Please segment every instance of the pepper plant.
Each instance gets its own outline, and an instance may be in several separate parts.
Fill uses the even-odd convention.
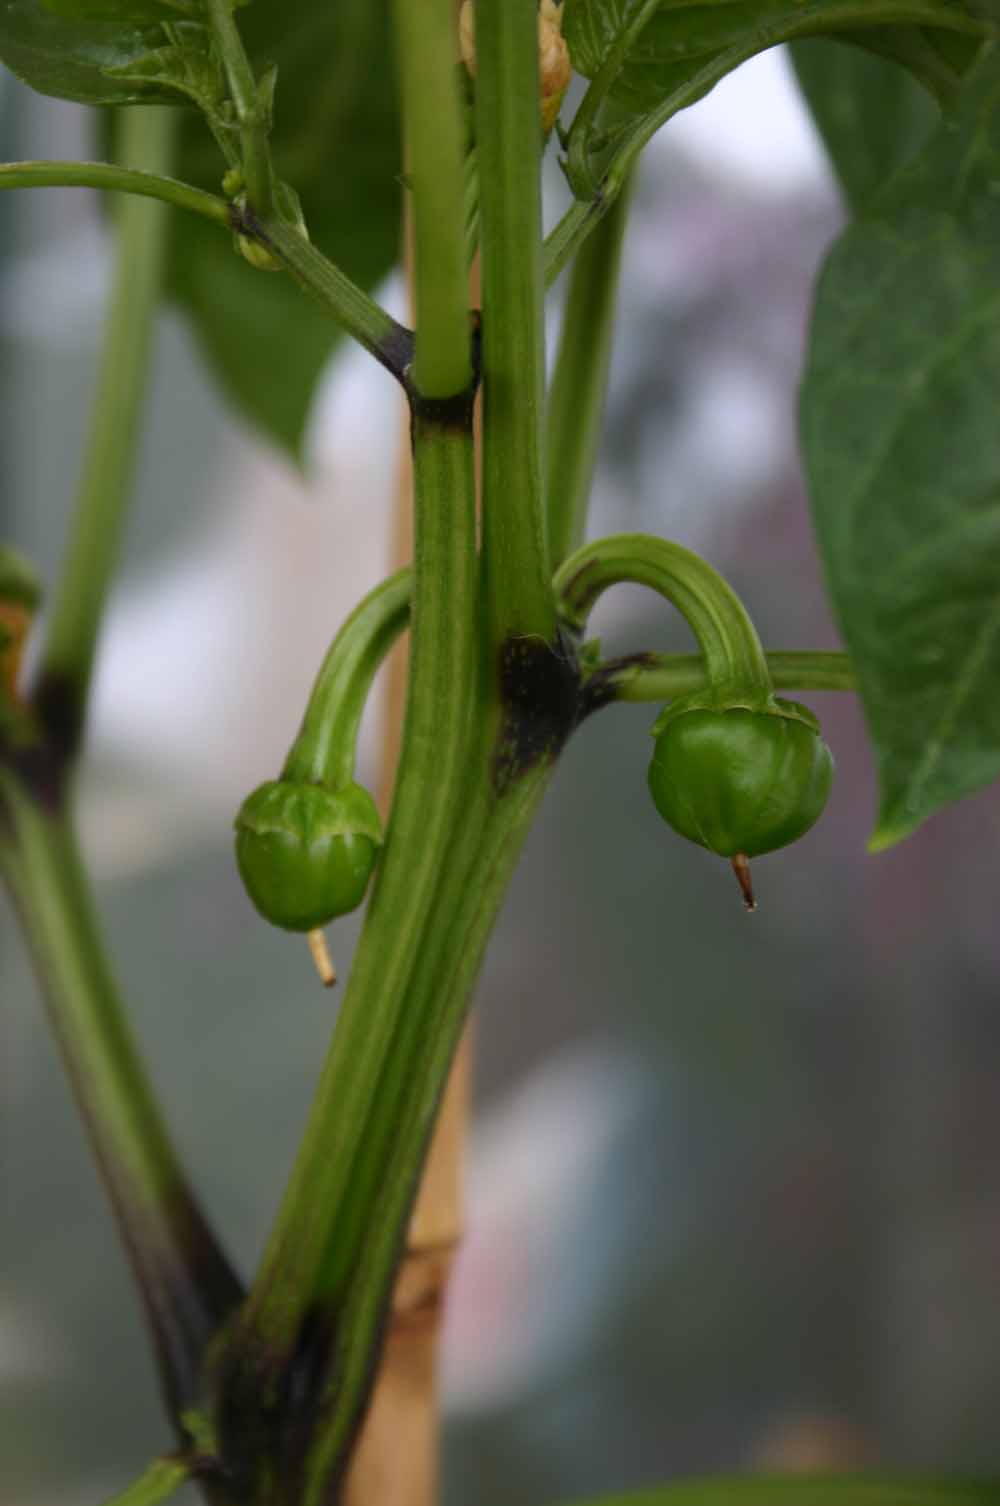
[[[10,0],[0,15],[0,58],[41,92],[102,107],[109,161],[6,163],[2,188],[80,185],[104,190],[115,228],[117,269],[76,513],[30,681],[20,671],[21,647],[39,602],[30,568],[7,552],[0,562],[0,860],[149,1318],[175,1447],[120,1499],[145,1506],[192,1476],[217,1506],[311,1506],[339,1499],[377,1367],[386,1310],[425,1151],[488,937],[530,823],[563,746],[587,719],[615,701],[660,704],[649,780],[656,807],[676,832],[731,860],[751,907],[750,859],[794,840],[820,817],[833,767],[812,712],[775,692],[858,689],[882,779],[873,851],[899,841],[936,810],[1000,773],[1000,513],[1000,297],[1000,16],[995,0],[564,0],[478,0],[459,17],[451,0],[251,0]],[[245,1290],[190,1189],[143,1071],[97,926],[74,831],[73,792],[103,607],[124,530],[153,313],[164,290],[185,308],[229,397],[273,439],[296,451],[315,378],[339,335],[354,339],[397,380],[410,408],[415,538],[413,565],[369,594],[334,638],[280,778],[251,793],[236,817],[236,862],[263,921],[311,933],[360,902],[373,873],[367,916],[295,1165],[259,1268]],[[819,277],[801,399],[803,459],[831,596],[849,654],[763,650],[745,607],[711,566],[675,542],[633,534],[584,543],[632,170],[649,139],[747,58],[790,42],[801,81],[839,173],[852,217]],[[356,732],[377,665],[403,630],[411,648],[403,745],[386,832],[353,772]],[[586,622],[600,593],[622,580],[652,588],[682,613],[695,635],[692,654],[604,657]],[[860,1482],[667,1486],[649,1502],[995,1501],[990,1483]],[[401,180],[413,221],[414,329],[392,319],[370,292],[396,257]],[[572,198],[561,220],[543,235],[539,172],[544,149],[557,152]],[[550,381],[545,382],[545,290],[565,271],[570,282]],[[479,254],[482,307],[470,309],[467,273]],[[477,505],[475,412],[481,397],[481,495]]]

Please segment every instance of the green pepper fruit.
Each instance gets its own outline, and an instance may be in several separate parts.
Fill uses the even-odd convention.
[[[817,718],[803,705],[772,696],[743,705],[720,706],[708,695],[696,694],[668,706],[654,726],[655,748],[649,771],[649,788],[660,815],[676,832],[733,862],[748,908],[754,908],[747,860],[794,842],[816,822],[825,807],[832,780],[833,756],[821,736]]]
[[[381,824],[373,800],[365,789],[353,782],[336,789],[320,784],[283,779],[264,783],[245,800],[236,818],[236,859],[241,878],[256,909],[268,922],[291,931],[311,931],[356,908],[364,897],[383,838]]]

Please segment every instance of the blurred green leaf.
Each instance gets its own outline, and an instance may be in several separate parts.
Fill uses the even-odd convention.
[[[156,84],[110,78],[105,69],[129,64],[162,42],[161,26],[101,19],[72,20],[56,14],[38,0],[5,0],[0,12],[0,59],[16,75],[39,92],[86,103],[115,104],[177,98]]]
[[[933,129],[940,115],[930,94],[901,66],[855,46],[822,38],[795,42],[789,49],[798,80],[852,212],[856,214],[896,169],[917,152]]]
[[[864,0],[737,0],[727,3],[641,5],[637,0],[565,0],[564,30],[575,69],[597,83],[602,106],[588,122],[584,139],[572,140],[568,166],[576,193],[591,194],[616,153],[710,91],[723,75],[751,55],[795,38],[844,34],[886,52],[916,69],[931,87],[952,88],[977,54],[985,23],[976,0]]]
[[[812,506],[833,602],[855,666],[879,765],[882,804],[872,847],[885,847],[905,836],[937,808],[991,781],[1000,771],[1000,436],[995,408],[1000,382],[1000,50],[992,43],[955,110],[942,124],[918,159],[896,175],[867,213],[836,242],[820,279],[802,395],[802,443]]]
[[[701,1482],[683,1482],[656,1490],[601,1499],[586,1506],[772,1506],[838,1506],[973,1506],[1000,1503],[1000,1484],[964,1481],[890,1481],[842,1476],[818,1480],[794,1477],[761,1479],[735,1478]]]
[[[312,240],[362,287],[371,290],[390,270],[398,257],[401,213],[399,119],[392,57],[388,0],[345,0],[319,6],[312,0],[259,1],[241,13],[241,31],[259,75],[271,61],[279,67],[272,143],[276,172],[299,193]],[[316,381],[338,339],[338,328],[284,275],[254,271],[212,226],[176,216],[170,260],[169,285],[191,318],[204,354],[230,397],[247,418],[297,458]],[[225,164],[199,117],[185,120],[177,175],[217,192]]]
[[[105,69],[107,77],[119,79],[137,86],[160,87],[176,100],[176,93],[184,96],[198,108],[218,121],[227,92],[219,60],[196,32],[187,38],[177,28],[177,40],[143,54],[132,61]]]
[[[81,22],[144,23],[148,22],[175,21],[197,14],[200,8],[197,0],[40,0],[43,9],[63,18]]]

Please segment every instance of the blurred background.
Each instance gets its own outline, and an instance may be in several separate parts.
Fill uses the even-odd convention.
[[[757,865],[760,912],[748,919],[726,867],[662,828],[644,787],[654,707],[613,707],[588,723],[564,755],[495,935],[477,997],[475,1118],[468,1156],[469,1228],[452,1287],[444,1352],[446,1506],[542,1506],[683,1474],[771,1467],[995,1470],[1000,1190],[992,1149],[1000,1133],[997,885],[1000,809],[995,789],[959,805],[887,855],[865,856],[875,797],[871,753],[852,697],[815,696],[839,772],[826,817],[800,844]],[[305,476],[238,423],[215,392],[179,315],[163,313],[127,557],[108,615],[81,799],[83,836],[118,973],[184,1158],[243,1272],[251,1272],[285,1180],[332,1018],[302,945],[256,921],[231,862],[231,818],[246,791],[280,764],[322,651],[347,610],[388,568],[399,413],[392,382],[363,357],[343,352],[328,368],[312,414]],[[782,55],[765,54],[672,124],[647,153],[626,245],[620,318],[592,531],[655,529],[706,553],[743,595],[769,647],[835,647],[795,455],[795,395],[813,274],[842,217],[836,191]],[[0,1501],[3,1506],[94,1506],[169,1443],[138,1309],[9,909],[0,904],[2,1239],[0,1262]],[[109,270],[97,202],[81,191],[0,195],[0,530],[54,578],[73,489]],[[90,121],[80,109],[32,95],[4,73],[0,87],[0,149],[4,158],[90,155]],[[681,623],[657,601],[626,588],[605,599],[597,622],[606,650],[690,648]],[[383,722],[375,710],[365,731],[365,772],[373,779]],[[336,959],[346,972],[358,927],[356,917],[334,931]],[[549,162],[549,213],[558,214],[561,186]]]

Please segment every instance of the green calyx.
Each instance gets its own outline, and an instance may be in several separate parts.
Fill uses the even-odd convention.
[[[269,922],[287,930],[308,932],[357,907],[364,897],[383,838],[380,820],[370,794],[355,782],[336,790],[317,784],[279,780],[265,782],[245,800],[236,818],[236,859],[241,878],[256,909]]]
[[[798,839],[817,821],[825,806],[832,782],[833,758],[820,733],[818,721],[806,706],[771,696],[762,702],[751,696],[749,704],[738,698],[724,705],[708,694],[698,693],[669,706],[654,725],[655,748],[648,775],[651,795],[661,816],[678,833],[713,852],[744,864],[741,879],[749,907],[753,904],[744,860],[778,849]]]

